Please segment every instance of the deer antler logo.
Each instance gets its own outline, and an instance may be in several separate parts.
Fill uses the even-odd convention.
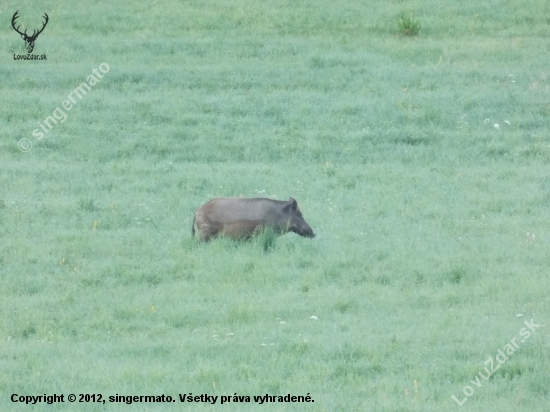
[[[33,52],[35,41],[39,34],[43,31],[47,24],[49,19],[48,15],[44,12],[45,21],[41,29],[37,30],[33,30],[33,34],[30,36],[27,35],[27,29],[23,32],[19,31],[20,24],[18,27],[15,26],[18,15],[18,11],[16,11],[12,18],[11,24],[14,30],[21,35],[26,44],[26,49],[29,54]]]

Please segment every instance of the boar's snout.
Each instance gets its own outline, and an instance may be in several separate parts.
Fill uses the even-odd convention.
[[[303,237],[312,238],[313,238],[316,236],[311,228],[306,224],[305,226],[294,228],[295,229],[291,231],[293,231],[297,234]]]

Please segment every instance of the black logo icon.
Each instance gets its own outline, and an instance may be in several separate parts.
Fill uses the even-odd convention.
[[[11,24],[14,30],[21,35],[26,44],[27,53],[32,53],[36,39],[41,32],[43,31],[47,24],[49,19],[48,15],[45,13],[44,18],[45,16],[45,21],[41,29],[37,30],[33,30],[32,36],[27,36],[27,29],[23,32],[19,31],[20,24],[18,27],[15,26],[18,15],[18,11],[16,11],[12,18]]]

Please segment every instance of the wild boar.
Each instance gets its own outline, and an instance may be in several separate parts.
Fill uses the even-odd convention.
[[[209,201],[195,211],[192,229],[192,237],[195,233],[195,223],[199,234],[199,238],[204,241],[221,235],[237,239],[247,239],[265,227],[271,227],[276,234],[284,234],[290,231],[294,232],[301,236],[311,238],[315,237],[314,232],[304,219],[295,199],[290,197],[288,201],[283,201],[264,198],[215,198]]]

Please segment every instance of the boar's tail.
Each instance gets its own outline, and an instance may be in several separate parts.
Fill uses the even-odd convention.
[[[192,225],[192,230],[191,232],[192,234],[193,239],[195,235],[195,217],[194,217]]]

